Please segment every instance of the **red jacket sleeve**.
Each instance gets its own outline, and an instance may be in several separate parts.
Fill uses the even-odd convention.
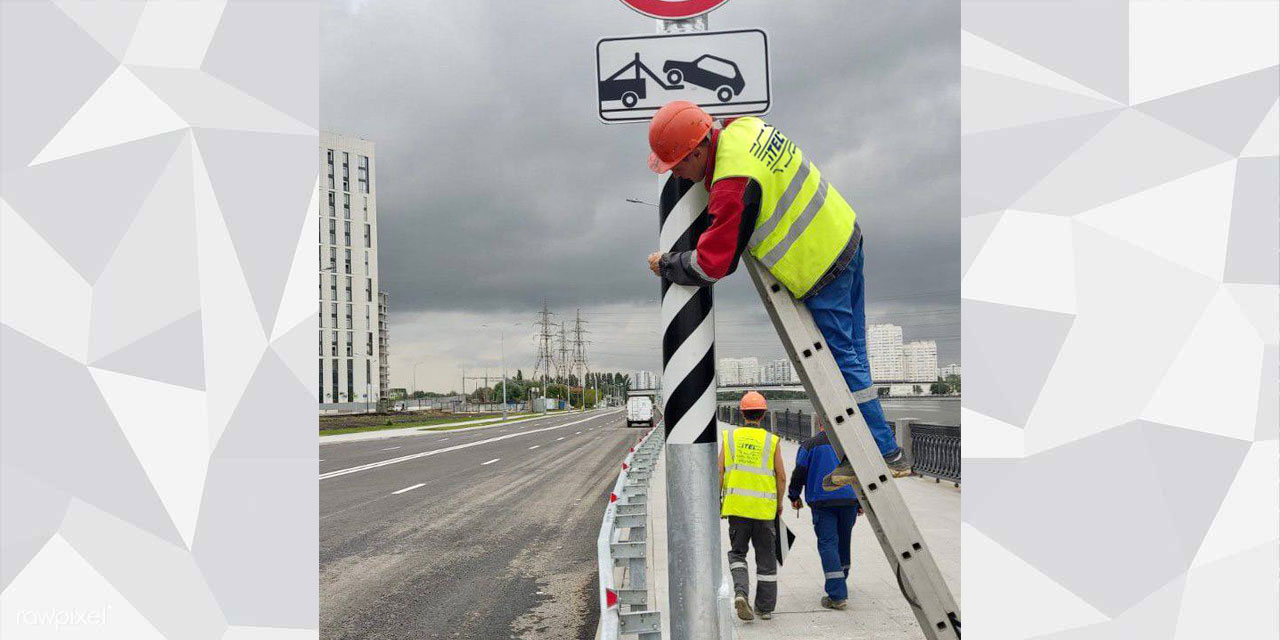
[[[712,185],[708,202],[708,213],[711,218],[711,225],[699,237],[696,256],[696,266],[707,279],[717,280],[729,274],[738,257],[738,247],[744,208],[744,196],[749,180],[744,177],[733,177],[719,180]]]

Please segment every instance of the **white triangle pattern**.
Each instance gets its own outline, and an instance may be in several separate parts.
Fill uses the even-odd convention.
[[[1034,131],[1072,124],[1066,107],[1033,93],[1043,104],[1006,105],[1001,94],[970,93],[962,111],[962,142],[983,149],[977,129],[1000,130],[1004,143],[990,159],[967,153],[961,193],[979,193],[1012,156],[1034,167],[1055,167],[1012,205],[1030,213],[1001,212],[1001,224],[964,246],[965,259],[973,256],[961,284],[965,324],[989,304],[1062,310],[1045,299],[1074,300],[1071,332],[1052,356],[1052,368],[1021,431],[980,412],[963,409],[963,458],[977,466],[966,487],[976,498],[999,493],[1011,467],[1029,477],[1055,470],[1063,455],[1102,460],[1144,455],[1142,451],[1106,451],[1135,420],[1157,424],[1142,431],[1151,449],[1192,459],[1206,442],[1222,450],[1249,444],[1248,455],[1219,455],[1186,473],[1233,479],[1182,503],[1159,483],[1129,482],[1124,468],[1080,468],[1078,473],[1117,478],[1107,491],[1089,491],[1083,513],[1064,508],[1062,518],[1094,518],[1099,528],[1109,524],[1096,514],[1127,513],[1154,503],[1203,511],[1167,522],[1168,535],[1148,535],[1142,544],[1181,549],[1158,567],[1116,567],[1158,579],[1126,587],[1114,575],[1064,576],[1079,604],[1109,602],[1126,605],[1114,619],[1086,615],[1058,593],[1047,596],[1051,602],[1067,602],[1072,616],[1043,611],[1042,583],[1060,575],[1039,567],[1098,557],[1089,545],[1024,521],[1024,510],[992,500],[962,512],[965,610],[973,637],[1043,638],[1047,640],[1147,637],[1280,637],[1274,602],[1280,599],[1280,545],[1276,514],[1280,461],[1274,427],[1280,375],[1274,364],[1280,329],[1280,288],[1264,268],[1236,269],[1227,248],[1241,246],[1240,231],[1274,229],[1248,216],[1276,215],[1240,199],[1279,191],[1272,165],[1255,159],[1280,156],[1280,103],[1275,95],[1251,96],[1262,104],[1239,105],[1243,112],[1267,114],[1248,136],[1215,119],[1223,114],[1186,112],[1173,126],[1129,107],[1085,144],[1067,152],[1044,146]],[[1128,69],[1129,104],[1170,97],[1170,104],[1194,104],[1198,95],[1178,95],[1251,73],[1274,71],[1280,57],[1280,6],[1273,2],[1170,3],[1144,2],[1127,5],[1128,48],[1121,55],[1090,48],[1073,38],[1036,42],[1038,60],[1090,57],[1088,63]],[[961,65],[1096,99],[1058,66],[1031,63],[1019,46],[995,46],[972,33],[1018,33],[1018,12],[965,12]],[[1007,344],[965,341],[965,354],[1005,349],[1021,354],[1057,338],[1030,332],[1007,335]],[[1057,298],[1027,285],[1065,250],[1075,269],[1071,282],[1043,277],[1049,288],[1069,288]],[[1031,214],[1063,214],[1071,223],[1065,249],[1041,251],[1054,235]],[[1238,157],[1207,145],[1190,132],[1225,132],[1248,139]],[[970,388],[1003,388],[994,373],[979,372]],[[974,528],[971,519],[1000,527],[999,543]],[[1221,501],[1206,532],[1204,524],[1214,500]],[[1025,28],[1045,28],[1031,16]],[[1090,15],[1084,2],[1075,18]]]
[[[297,474],[297,466],[230,466],[214,457],[216,445],[267,350],[267,340],[218,199],[241,184],[212,186],[192,125],[237,132],[227,152],[272,159],[266,131],[316,137],[315,129],[269,105],[244,77],[271,82],[250,45],[218,29],[227,17],[272,33],[271,46],[314,50],[315,22],[295,18],[318,7],[304,2],[283,10],[272,3],[59,1],[22,4],[23,14],[44,19],[23,44],[47,43],[45,50],[15,52],[0,38],[0,54],[11,60],[63,55],[70,69],[82,64],[104,65],[85,87],[32,95],[62,98],[67,104],[32,104],[34,97],[5,93],[5,107],[67,114],[30,146],[35,171],[17,165],[6,177],[0,207],[0,315],[6,339],[23,348],[6,353],[6,369],[76,373],[86,395],[70,412],[47,399],[66,395],[59,380],[24,379],[27,391],[45,384],[52,391],[12,414],[24,399],[4,394],[5,418],[47,412],[50,424],[0,423],[5,443],[22,443],[16,429],[41,429],[56,441],[59,417],[76,420],[80,433],[112,433],[105,450],[32,447],[20,454],[25,467],[54,468],[71,460],[88,462],[59,489],[72,508],[10,506],[10,502],[48,497],[5,491],[6,514],[44,513],[42,522],[5,521],[1,551],[7,582],[0,597],[0,637],[243,638],[316,638],[314,575],[270,575],[276,585],[302,584],[297,593],[254,603],[236,597],[265,576],[259,557],[280,558],[290,566],[314,566],[314,548],[297,542],[315,529],[314,519],[284,518],[255,533],[255,549],[237,547],[245,487],[260,487]],[[137,198],[110,211],[124,223],[110,239],[84,232],[83,220],[97,213],[90,207],[38,207],[40,189],[94,190],[115,184],[147,186],[120,190]],[[291,400],[269,408],[286,433],[311,434],[304,426],[315,416],[314,400],[296,392]],[[294,259],[311,273],[287,282],[279,298],[315,302],[313,227]],[[272,215],[315,217],[313,190]],[[318,78],[318,64],[310,71],[293,68],[283,84],[305,90],[307,77]],[[102,355],[128,355],[127,366],[116,370],[87,365]],[[84,243],[45,241],[50,229],[80,230]],[[224,51],[216,78],[200,69],[211,46]],[[16,450],[6,448],[3,475],[17,479]],[[105,492],[113,497],[111,514],[89,506]],[[128,482],[94,468],[99,459],[105,468],[129,470]],[[163,156],[155,152],[156,139],[181,141]],[[314,353],[303,349],[300,329],[288,354]],[[81,275],[85,260],[95,261],[93,282]],[[112,162],[110,158],[146,158],[151,164]],[[309,321],[295,303],[294,328]]]
[[[36,165],[185,128],[187,123],[125,67],[120,66],[40,152],[30,165]]]

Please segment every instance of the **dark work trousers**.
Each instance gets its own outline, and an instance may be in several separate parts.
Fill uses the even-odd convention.
[[[851,532],[857,518],[857,507],[852,505],[829,507],[811,506],[812,520],[817,539],[818,549],[824,573],[824,587],[827,594],[832,600],[844,600],[848,597],[847,582],[851,560]]]
[[[777,563],[775,555],[775,542],[776,532],[774,520],[760,520],[728,515],[729,525],[730,549],[727,555],[736,594],[749,598],[749,583],[747,561],[748,544],[754,548],[755,553],[757,588],[755,602],[755,609],[760,612],[773,612],[777,601]]]

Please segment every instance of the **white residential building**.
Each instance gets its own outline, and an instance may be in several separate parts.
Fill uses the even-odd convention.
[[[631,381],[631,389],[636,390],[644,389],[645,390],[659,388],[660,379],[653,372],[644,370],[638,370],[630,373]]]
[[[789,359],[781,359],[768,362],[764,365],[764,370],[761,379],[761,384],[779,384],[798,383],[799,379],[792,364]]]
[[[937,381],[939,371],[937,361],[937,351],[936,342],[931,340],[923,340],[906,343],[903,347],[903,357],[906,380],[916,382],[933,382]]]
[[[722,358],[718,360],[717,367],[718,385],[723,386],[748,385],[758,385],[761,381],[761,369],[757,357],[747,357],[745,358]]]
[[[940,377],[944,378],[944,379],[952,375],[959,376],[961,375],[961,365],[953,363],[940,368],[939,373]]]
[[[902,326],[890,324],[875,324],[867,326],[867,341],[869,354],[871,378],[875,381],[898,381],[905,380],[903,338]]]
[[[379,294],[377,247],[376,191],[373,179],[374,143],[359,138],[331,132],[321,132],[319,152],[320,178],[319,187],[319,368],[318,395],[321,409],[355,409],[386,396],[389,379],[387,367],[386,297]]]

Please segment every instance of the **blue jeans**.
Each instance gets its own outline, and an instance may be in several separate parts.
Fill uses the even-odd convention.
[[[827,595],[833,600],[843,600],[848,598],[847,579],[851,562],[851,532],[857,517],[857,507],[853,506],[827,507],[811,506],[812,518],[824,575],[824,588]]]
[[[892,428],[887,423],[879,399],[872,394],[872,382],[867,351],[863,267],[864,247],[860,245],[852,260],[839,276],[804,301],[811,313],[850,389],[857,399],[858,393],[873,395],[869,400],[858,402],[858,407],[882,455],[889,456],[899,450]]]

